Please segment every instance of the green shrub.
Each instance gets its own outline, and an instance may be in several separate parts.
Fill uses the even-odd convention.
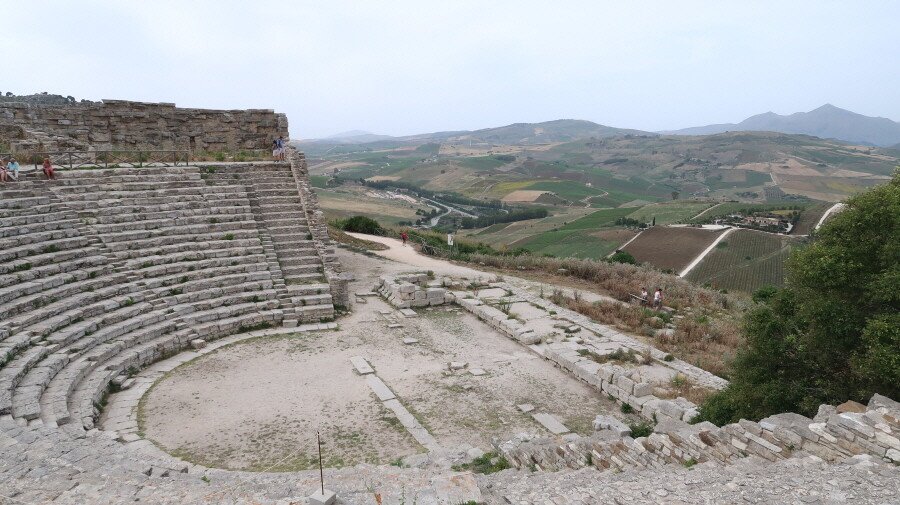
[[[385,231],[377,221],[365,216],[354,216],[338,222],[338,227],[345,231],[374,235],[385,235]]]
[[[633,264],[631,265],[637,264],[636,259],[629,253],[625,251],[616,251],[609,259],[610,262],[618,263]]]
[[[758,303],[763,303],[767,302],[777,293],[778,289],[777,287],[769,285],[770,286],[764,286],[755,291],[752,295],[753,300]]]
[[[631,433],[632,438],[646,437],[653,433],[653,425],[646,421],[642,421],[637,423],[631,424],[629,426]]]

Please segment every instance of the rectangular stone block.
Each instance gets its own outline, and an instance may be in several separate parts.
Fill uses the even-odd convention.
[[[543,426],[552,433],[558,435],[568,433],[571,431],[552,415],[544,413],[539,413],[537,414],[532,414],[533,419]]]
[[[391,400],[395,398],[395,396],[391,390],[386,386],[380,378],[373,374],[371,374],[366,376],[366,382],[380,400],[383,401]]]
[[[364,358],[359,356],[355,356],[350,358],[351,362],[356,370],[360,375],[365,375],[374,373],[374,370]]]

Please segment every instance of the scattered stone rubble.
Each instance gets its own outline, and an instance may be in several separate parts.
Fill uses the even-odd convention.
[[[425,273],[414,273],[397,276],[385,275],[380,278],[380,283],[376,289],[390,304],[399,309],[408,309],[412,307],[421,307],[441,305],[447,303],[452,303],[454,299],[453,295],[449,294],[445,286],[456,286],[457,284],[451,278],[435,279]]]
[[[543,438],[530,440],[525,436],[499,444],[498,448],[515,467],[553,471],[593,466],[601,470],[611,469],[658,468],[668,464],[692,465],[707,462],[725,465],[752,456],[771,461],[800,456],[814,456],[828,462],[839,461],[859,455],[866,455],[891,463],[900,463],[900,403],[876,394],[861,412],[829,413],[827,406],[823,406],[824,414],[812,419],[792,413],[774,415],[757,422],[744,420],[720,428],[706,422],[691,425],[676,421],[665,421],[658,424],[651,435],[634,439],[626,434],[613,422],[599,422],[600,434],[566,441]]]
[[[676,378],[698,388],[717,390],[727,385],[726,381],[636,340],[606,325],[602,325],[540,297],[504,282],[487,283],[449,278],[432,279],[426,274],[415,273],[398,276],[383,276],[377,291],[396,307],[418,307],[448,303],[456,303],[500,332],[530,348],[605,394],[631,407],[649,420],[657,421],[666,420],[689,421],[697,415],[697,406],[687,399],[674,394],[671,382]],[[615,361],[609,357],[626,355],[632,362]]]

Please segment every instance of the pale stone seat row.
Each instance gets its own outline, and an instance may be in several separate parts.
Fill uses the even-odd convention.
[[[25,240],[29,240],[28,237],[34,234],[65,230],[76,227],[80,222],[66,215],[48,215],[40,214],[40,219],[35,222],[34,216],[29,215],[13,217],[4,220],[3,227],[0,227],[0,239],[6,239],[12,237],[21,237]],[[16,223],[11,222],[15,219]]]
[[[135,293],[115,299],[98,303],[84,311],[74,310],[56,317],[54,321],[41,322],[41,328],[32,328],[32,334],[62,326],[62,332],[48,333],[44,340],[52,347],[66,346],[64,355],[67,359],[108,339],[117,336],[116,328],[124,330],[134,327],[140,328],[159,319],[174,324],[170,316],[186,322],[204,322],[220,316],[218,312],[210,313],[221,307],[233,305],[232,314],[255,309],[260,300],[271,300],[275,296],[266,272],[257,272],[256,280],[235,286],[223,281],[213,280],[204,282],[225,285],[222,287],[193,291],[175,296],[173,302],[164,304],[165,308],[150,312],[147,311],[155,307],[152,303],[135,303],[135,298],[141,298],[142,294]],[[35,418],[34,405],[43,388],[61,367],[57,363],[43,364],[30,372],[18,387],[26,386],[23,399],[16,401],[27,406],[14,412],[20,417]],[[95,318],[67,325],[92,312]],[[28,369],[29,361],[22,365],[14,366],[18,369]],[[149,293],[146,299],[153,300],[154,293]],[[2,381],[4,387],[15,386]],[[0,404],[0,411],[4,410]]]
[[[27,304],[9,300],[0,309],[19,313],[3,333],[6,366],[0,369],[0,411],[31,421],[40,417],[54,424],[76,418],[92,425],[96,401],[105,390],[111,377],[122,373],[124,365],[140,366],[181,348],[198,336],[215,336],[262,322],[278,323],[282,314],[249,209],[245,190],[234,186],[206,187],[196,172],[185,181],[168,175],[164,191],[157,185],[137,179],[98,183],[95,177],[71,177],[46,196],[19,195],[25,199],[18,205],[7,205],[13,213],[26,213],[18,208],[55,205],[55,211],[75,211],[81,217],[107,218],[115,223],[93,225],[94,240],[80,236],[79,227],[59,228],[70,241],[60,241],[57,230],[38,229],[31,242],[42,249],[24,244],[6,254],[13,258],[26,255],[44,260],[27,275],[3,283],[11,287],[31,286],[27,292],[18,289],[14,298],[31,297],[34,301],[51,292],[58,296],[42,298],[47,304],[27,310]],[[99,252],[79,260],[76,252],[89,249]],[[140,219],[150,212],[159,212],[156,220]],[[67,272],[88,273],[81,277]]]
[[[0,268],[0,453],[12,445],[35,452],[57,445],[70,463],[51,470],[61,483],[70,477],[73,468],[98,467],[94,460],[111,461],[103,472],[103,486],[134,486],[136,496],[148,474],[143,467],[156,461],[140,460],[107,437],[91,436],[91,430],[113,380],[118,384],[139,368],[185,349],[193,339],[213,339],[263,325],[281,325],[292,302],[291,317],[303,321],[332,317],[334,309],[316,243],[310,239],[303,206],[286,191],[279,191],[286,200],[266,209],[277,217],[270,231],[279,253],[276,259],[271,242],[261,239],[266,229],[244,186],[233,184],[210,186],[196,168],[62,172],[60,181],[37,185],[9,199],[25,200],[0,208],[0,223],[27,227],[0,231],[0,241],[20,236],[39,246],[64,236],[70,240],[48,248],[32,249]],[[297,267],[307,284],[285,285],[278,263],[285,252],[285,267]],[[21,457],[12,466],[0,460],[0,482],[25,475]],[[46,499],[46,495],[27,487],[16,499]],[[60,213],[51,220],[32,214],[37,207]],[[28,287],[28,294],[10,290],[9,299],[2,299],[3,289]],[[28,246],[19,240],[14,247]]]
[[[230,212],[219,214],[208,211],[211,209],[204,209],[204,212],[188,213],[170,211],[163,215],[148,217],[142,213],[141,218],[117,223],[94,223],[94,229],[102,235],[129,232],[154,232],[171,227],[173,219],[182,226],[188,225],[210,225],[218,223],[236,223],[253,221],[248,208],[245,213],[236,213]]]
[[[110,225],[133,222],[192,217],[212,215],[219,218],[231,215],[243,215],[251,213],[249,207],[243,206],[239,202],[223,201],[218,205],[213,205],[209,202],[199,201],[181,201],[153,207],[141,207],[126,213],[106,213],[96,216],[96,225]]]
[[[97,407],[111,380],[129,369],[138,369],[178,350],[186,346],[191,339],[198,338],[211,339],[237,332],[242,328],[248,328],[263,323],[274,325],[281,321],[283,314],[280,309],[271,308],[266,310],[255,310],[230,317],[220,317],[226,313],[222,311],[208,322],[189,329],[185,328],[131,348],[124,352],[118,353],[110,360],[104,363],[102,369],[96,368],[79,384],[70,400],[71,411],[74,419],[79,419],[86,430],[94,427],[95,417],[99,410]],[[267,304],[273,305],[274,301]]]

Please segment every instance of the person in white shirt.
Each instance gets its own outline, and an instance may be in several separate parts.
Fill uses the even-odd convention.
[[[657,288],[657,289],[654,294],[653,300],[653,304],[655,308],[660,309],[662,306],[662,295],[661,288]]]
[[[641,300],[640,302],[641,306],[647,306],[649,303],[649,295],[646,289],[647,288],[642,287],[641,289],[640,296]]]

